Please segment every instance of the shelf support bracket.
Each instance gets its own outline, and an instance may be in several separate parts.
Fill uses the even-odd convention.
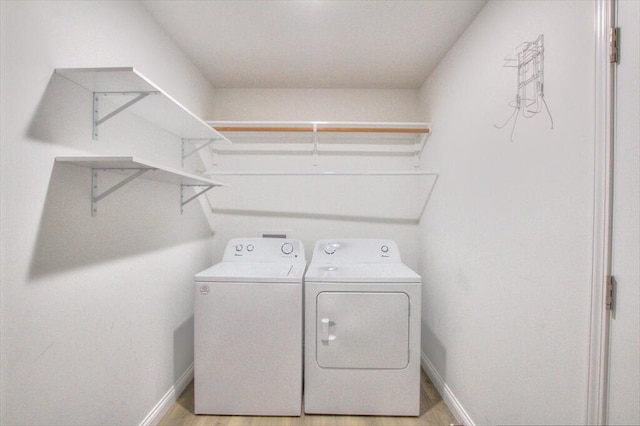
[[[313,143],[312,162],[312,166],[316,167],[319,165],[318,154],[318,146],[319,142],[318,137],[318,132],[317,123],[313,122]]]
[[[419,137],[418,142],[418,148],[415,153],[415,157],[416,163],[414,167],[419,169],[420,165],[420,162],[428,137],[429,139],[430,133],[424,133]]]
[[[100,169],[92,168],[92,182],[91,205],[91,212],[92,216],[97,216],[97,206],[98,202],[137,178],[150,170],[156,170],[151,168],[137,169],[116,169],[119,170],[135,170],[135,172],[110,188],[98,194],[98,171],[102,170],[106,171],[114,169]]]
[[[183,214],[184,206],[193,200],[204,194],[210,190],[219,185],[210,185],[206,186],[202,185],[181,185],[181,214]],[[185,188],[195,187],[204,188],[198,192],[194,195],[185,199]]]
[[[99,136],[98,131],[98,126],[102,124],[111,118],[143,99],[152,94],[158,94],[161,92],[155,91],[150,91],[146,92],[93,92],[93,139],[97,141]],[[101,118],[99,116],[99,102],[100,96],[110,96],[112,95],[117,95],[126,96],[137,95],[136,97],[117,108],[113,111]]]
[[[218,141],[223,139],[219,138],[205,139],[190,139],[182,138],[182,165],[184,168],[184,160],[189,157],[203,149]],[[196,147],[188,153],[185,154],[186,148],[186,143],[190,143],[195,146],[195,142],[203,142],[201,145]]]

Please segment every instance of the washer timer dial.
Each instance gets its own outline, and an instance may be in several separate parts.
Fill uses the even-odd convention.
[[[287,242],[287,243],[282,244],[281,249],[282,253],[283,253],[286,255],[288,255],[292,253],[294,249],[293,245],[292,244]]]

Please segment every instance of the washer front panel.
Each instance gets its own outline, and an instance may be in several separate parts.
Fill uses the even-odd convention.
[[[300,415],[302,392],[302,283],[294,284],[195,282],[195,410],[196,414],[275,415]]]

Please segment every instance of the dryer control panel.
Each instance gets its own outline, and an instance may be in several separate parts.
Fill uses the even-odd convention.
[[[296,239],[266,238],[237,238],[229,241],[225,249],[223,257],[223,261],[272,262],[280,261],[284,259],[299,261],[305,261],[305,257],[304,248],[302,242]]]
[[[350,263],[401,263],[401,258],[397,244],[393,240],[379,239],[324,239],[316,242],[312,260],[314,262],[339,263],[347,262]]]

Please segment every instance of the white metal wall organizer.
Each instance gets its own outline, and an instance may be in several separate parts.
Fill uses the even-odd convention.
[[[105,198],[139,177],[156,181],[180,185],[181,189],[181,214],[185,205],[216,186],[228,186],[228,185],[192,174],[158,165],[131,157],[115,157],[96,156],[92,157],[58,157],[54,160],[58,163],[64,163],[89,168],[92,176],[91,199],[91,216],[96,216],[99,201]],[[99,193],[98,180],[100,171],[120,173],[126,176],[122,181]],[[185,192],[185,188],[195,187],[200,189],[194,195],[188,196]]]
[[[544,37],[541,33],[535,40],[528,42],[524,42],[515,49],[513,55],[506,56],[504,67],[511,67],[517,69],[517,87],[515,99],[508,104],[514,109],[512,113],[509,117],[502,125],[493,125],[499,129],[503,129],[513,119],[510,138],[512,142],[518,116],[521,114],[525,118],[532,118],[544,109],[547,113],[551,122],[551,129],[553,129],[553,119],[548,106],[544,98]]]
[[[309,154],[314,157],[314,166],[319,155],[375,155],[398,156],[415,156],[418,163],[431,131],[431,124],[422,122],[413,123],[409,122],[322,122],[318,121],[300,122],[257,122],[235,121],[210,121],[209,124],[220,133],[226,135],[234,142],[233,146],[218,146],[213,153],[237,155],[249,154],[274,155],[302,155]]]
[[[77,84],[93,93],[92,136],[94,140],[98,140],[100,126],[123,111],[128,110],[153,124],[182,139],[226,140],[227,139],[179,103],[163,90],[132,67],[115,67],[113,68],[74,68],[56,69],[55,73]],[[111,106],[111,111],[105,112],[101,101],[108,98],[115,107]]]

